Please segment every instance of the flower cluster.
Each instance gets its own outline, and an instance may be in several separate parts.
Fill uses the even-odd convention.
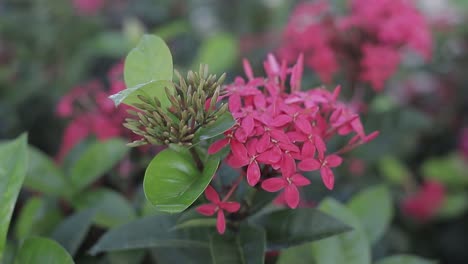
[[[59,117],[72,119],[66,128],[62,140],[61,147],[58,154],[58,161],[61,161],[68,152],[77,144],[89,136],[94,136],[99,140],[104,140],[121,136],[129,137],[130,133],[121,125],[127,113],[123,107],[115,108],[114,103],[107,97],[124,89],[125,85],[122,79],[123,73],[123,64],[119,63],[112,68],[108,73],[108,81],[110,85],[110,89],[106,90],[104,84],[98,81],[92,81],[74,88],[66,95],[62,97],[57,106],[56,112]]]
[[[445,198],[445,190],[444,186],[440,183],[436,181],[429,181],[424,183],[420,190],[414,194],[406,198],[402,203],[402,209],[404,213],[412,217],[417,220],[422,221],[427,221],[436,214],[442,205]]]
[[[94,15],[100,11],[104,6],[106,4],[105,0],[73,0],[73,6],[78,14],[84,16]]]
[[[382,90],[385,81],[398,69],[404,48],[410,48],[418,53],[427,60],[431,58],[431,47],[432,43],[429,27],[424,17],[408,0],[350,0],[349,14],[339,15],[333,13],[329,5],[323,1],[301,4],[296,7],[284,31],[284,43],[278,53],[288,61],[292,61],[302,52],[305,56],[304,63],[315,70],[324,82],[330,82],[334,74],[340,70],[341,64],[345,73],[353,82],[357,80],[370,83],[375,90]]]
[[[342,154],[377,137],[377,132],[366,135],[358,115],[349,107],[338,100],[340,86],[331,92],[324,88],[317,88],[305,91],[300,91],[304,57],[300,56],[296,64],[288,69],[285,60],[280,64],[272,54],[265,63],[266,78],[255,77],[248,61],[244,60],[244,67],[247,80],[237,76],[234,83],[226,86],[226,95],[230,111],[237,122],[232,128],[224,133],[224,137],[211,145],[208,150],[209,155],[215,153],[227,146],[231,147],[225,162],[233,168],[241,168],[250,187],[259,184],[265,191],[272,192],[283,190],[286,203],[290,208],[296,208],[300,201],[298,188],[310,184],[309,179],[304,176],[304,172],[319,171],[326,188],[333,189],[334,183],[334,174],[332,169],[338,167],[342,162]],[[335,136],[349,136],[349,142],[340,149],[333,151],[326,144]]]

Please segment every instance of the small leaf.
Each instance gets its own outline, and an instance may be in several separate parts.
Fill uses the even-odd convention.
[[[95,223],[100,226],[109,228],[121,225],[132,221],[136,216],[135,211],[127,199],[120,194],[112,190],[104,188],[94,190],[83,193],[73,199],[73,206],[79,210],[82,210],[88,208],[94,208],[96,212],[94,219]]]
[[[379,164],[379,168],[382,174],[391,182],[397,184],[403,185],[411,174],[408,168],[400,161],[394,157],[388,156],[380,160]]]
[[[113,103],[117,106],[123,103],[129,105],[133,105],[136,103],[141,103],[141,100],[137,97],[140,95],[150,98],[157,97],[161,103],[161,107],[165,108],[170,106],[170,101],[167,96],[165,90],[166,86],[170,90],[174,89],[174,85],[171,81],[163,80],[157,81],[152,81],[145,83],[140,84],[121,91],[118,93],[110,96],[109,98],[115,102]]]
[[[231,67],[236,61],[238,53],[238,44],[235,38],[230,34],[225,33],[221,33],[213,36],[209,38],[203,42],[193,63],[191,68],[198,68],[199,64],[201,63],[209,65],[211,71],[219,74],[225,71]]]
[[[103,142],[97,142],[88,147],[85,151],[74,164],[71,169],[71,174],[70,178],[74,188],[74,192],[78,192],[93,182],[98,178],[107,172],[119,162],[129,150],[125,145],[124,141],[120,139],[111,139]]]
[[[375,264],[435,264],[438,262],[422,258],[417,256],[407,255],[396,255],[394,256],[387,257],[376,262]]]
[[[85,237],[88,231],[91,226],[92,221],[95,214],[95,210],[90,209],[78,212],[64,220],[54,231],[51,237],[58,242],[68,251],[70,255],[74,256],[79,248]]]
[[[174,213],[183,211],[193,203],[204,191],[214,175],[219,165],[219,159],[209,159],[206,163],[203,172],[199,172],[188,151],[186,149],[177,151],[172,149],[166,149],[158,154],[151,162],[147,168],[144,179],[144,189],[146,197],[151,203],[155,205],[158,210]]]
[[[202,228],[177,230],[172,231],[177,217],[170,215],[152,215],[126,224],[112,229],[102,236],[96,244],[91,248],[90,253],[94,255],[100,252],[147,248],[160,247],[207,247],[207,230]]]
[[[210,240],[210,247],[213,263],[214,264],[235,264],[242,263],[249,264],[264,263],[264,257],[266,242],[265,231],[261,228],[244,225],[242,225],[238,234],[234,235],[226,235],[214,234]]]
[[[49,157],[42,152],[35,148],[30,145],[28,149],[29,155],[29,166],[28,171],[26,177],[24,181],[24,186],[29,189],[41,192],[48,195],[60,196],[69,189],[69,185],[66,181],[64,176],[62,172]]]
[[[54,264],[72,264],[74,263],[72,258],[63,247],[62,247],[56,242],[50,239],[38,237],[32,237],[27,240],[24,243],[17,255],[16,263],[27,264],[37,264],[41,263]]]
[[[165,80],[172,80],[173,69],[172,56],[168,47],[162,39],[154,35],[144,35],[137,46],[126,56],[124,71],[124,77],[127,87],[132,87],[152,81]]]
[[[365,233],[359,221],[353,213],[340,203],[333,199],[327,199],[320,203],[319,209],[324,212],[329,214],[346,223],[353,227],[352,231],[312,243],[312,247],[314,258],[318,264],[334,264],[338,263],[357,264],[370,264],[371,260],[370,251],[370,246]]]
[[[331,236],[352,230],[348,226],[333,217],[312,208],[300,208],[294,210],[284,209],[264,214],[256,218],[252,219],[252,221],[264,227],[267,235],[268,249],[279,249],[297,245],[304,243],[322,239]]]
[[[206,140],[217,136],[223,133],[232,127],[235,123],[234,119],[230,113],[226,112],[217,119],[215,123],[207,127],[202,128],[197,131],[196,135],[195,135],[198,140]]]
[[[388,190],[384,185],[372,187],[367,189],[358,194],[349,202],[348,207],[360,221],[369,241],[372,243],[376,242],[385,232],[389,225],[393,215],[393,209],[392,200]]]
[[[5,242],[9,226],[12,213],[15,206],[16,200],[27,171],[28,165],[27,140],[26,133],[13,140],[9,141],[0,145],[0,260],[2,257],[5,245]]]

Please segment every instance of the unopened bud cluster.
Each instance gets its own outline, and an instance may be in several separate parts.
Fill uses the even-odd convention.
[[[134,104],[140,111],[129,110],[129,113],[135,117],[127,118],[124,126],[131,130],[135,134],[142,136],[142,139],[129,143],[129,146],[139,146],[147,144],[160,145],[167,145],[173,143],[188,146],[192,145],[195,134],[200,128],[213,124],[217,119],[221,115],[227,110],[227,105],[224,103],[217,104],[218,99],[222,92],[222,85],[225,78],[225,73],[219,78],[213,74],[208,74],[208,65],[200,65],[199,71],[195,72],[189,71],[185,80],[176,70],[175,73],[180,83],[174,83],[174,89],[165,88],[166,95],[170,102],[170,106],[166,108],[162,107],[159,99],[155,97],[151,98],[141,95],[138,96],[140,103]]]

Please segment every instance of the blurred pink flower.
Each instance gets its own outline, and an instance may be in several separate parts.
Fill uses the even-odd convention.
[[[465,159],[468,159],[468,127],[464,127],[466,128],[463,128],[460,134],[459,139],[458,148],[461,153]]]
[[[98,12],[103,8],[105,4],[105,0],[73,0],[73,5],[78,14],[81,15],[85,16],[94,15]]]
[[[385,46],[380,45],[380,46],[368,44],[364,44],[362,48],[363,56],[361,63],[362,70],[360,78],[364,81],[368,81],[376,91],[381,91],[383,87],[386,80],[393,75],[397,68],[400,61],[399,53],[395,49]]]
[[[442,205],[445,198],[445,190],[444,186],[440,183],[436,181],[429,181],[424,183],[418,191],[414,194],[404,199],[402,203],[402,209],[405,214],[419,221],[426,221],[431,219],[435,215]]]

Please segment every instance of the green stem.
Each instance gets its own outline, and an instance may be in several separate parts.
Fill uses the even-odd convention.
[[[193,148],[189,148],[189,151],[192,156],[192,157],[195,162],[197,167],[200,172],[203,172],[204,168],[204,165],[200,157],[195,149],[195,147],[191,147]]]

